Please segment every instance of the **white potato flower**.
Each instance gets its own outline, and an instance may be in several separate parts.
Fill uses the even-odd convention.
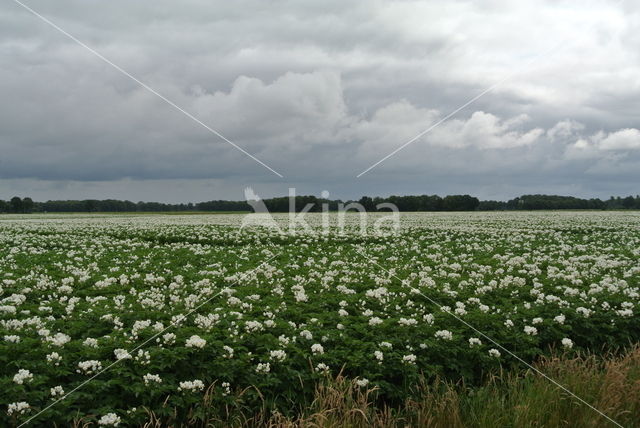
[[[17,374],[14,375],[13,380],[14,383],[19,384],[30,383],[33,379],[33,375],[29,370],[25,369],[19,369]]]
[[[415,365],[417,358],[414,354],[409,354],[402,357],[402,359],[403,363],[411,365]]]
[[[270,365],[271,364],[267,362],[265,363],[258,363],[258,364],[255,369],[256,373],[260,373],[264,374],[269,373],[271,369]]]
[[[104,415],[98,420],[98,425],[109,426],[114,426],[114,427],[118,426],[121,422],[121,418],[117,415],[114,413],[108,413]]]
[[[114,350],[114,354],[117,360],[130,359],[132,358],[132,356],[127,350],[118,348]]]
[[[201,380],[195,379],[197,380],[180,382],[179,385],[178,390],[181,391],[187,391],[191,392],[198,391],[202,391],[204,388],[204,384]]]
[[[148,373],[143,376],[143,380],[146,386],[147,385],[154,383],[163,383],[161,378],[158,374],[154,374]]]
[[[280,362],[285,360],[286,356],[287,356],[285,351],[283,350],[273,350],[271,351],[270,352],[270,358],[271,360],[280,361]]]
[[[478,346],[482,345],[481,339],[472,337],[468,339],[469,345],[471,347]]]
[[[365,387],[369,384],[369,380],[366,378],[361,378],[356,380],[356,384],[360,387]]]
[[[64,394],[64,389],[61,387],[63,386],[57,386],[50,388],[50,395],[54,398],[65,395]]]
[[[439,330],[433,335],[437,338],[438,338],[446,340],[452,340],[453,337],[452,332],[451,332],[447,330]]]
[[[10,403],[8,406],[7,414],[10,416],[17,413],[18,414],[23,414],[27,413],[30,409],[31,406],[26,402],[22,401],[23,402],[18,402]]]
[[[571,339],[567,338],[563,338],[561,341],[562,344],[565,349],[571,349],[573,346],[573,342]]]
[[[186,341],[185,345],[186,347],[190,348],[192,347],[202,349],[206,345],[207,341],[199,336],[197,335],[193,335]]]

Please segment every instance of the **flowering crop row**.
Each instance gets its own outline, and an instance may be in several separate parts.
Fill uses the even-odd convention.
[[[294,405],[312,392],[314,380],[341,371],[364,387],[377,386],[388,400],[405,398],[420,375],[477,380],[483,371],[517,363],[504,348],[529,361],[552,348],[569,351],[626,345],[639,340],[640,216],[633,213],[498,213],[433,214],[403,214],[400,230],[364,234],[355,226],[334,232],[259,228],[239,229],[240,216],[7,216],[0,220],[0,394],[4,406],[1,425],[24,421],[104,369],[109,369],[39,416],[36,421],[63,422],[90,414],[99,425],[133,424],[145,419],[144,407],[160,413],[165,409],[188,410],[200,402],[207,389],[217,404],[231,403],[235,392],[254,385],[275,408]],[[323,219],[310,215],[311,222],[319,226]],[[252,394],[243,397],[251,406]]]

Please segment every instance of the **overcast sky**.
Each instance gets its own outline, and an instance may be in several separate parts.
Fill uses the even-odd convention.
[[[155,0],[151,1],[21,0],[27,5],[285,177],[278,176],[11,0],[0,4],[0,199],[27,195],[37,200],[101,198],[179,202],[219,199],[242,199],[244,186],[251,186],[263,197],[286,195],[288,187],[295,186],[299,194],[318,194],[325,189],[335,198],[352,198],[364,195],[469,193],[483,198],[506,199],[525,193],[548,193],[603,197],[640,193],[640,5],[634,1],[496,1],[267,1]],[[431,130],[357,179],[360,173],[431,126]],[[489,88],[494,88],[438,125],[439,121]]]

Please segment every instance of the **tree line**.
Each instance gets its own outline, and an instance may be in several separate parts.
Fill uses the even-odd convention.
[[[325,210],[336,211],[340,205],[346,206],[352,202],[358,202],[368,211],[376,211],[380,204],[391,203],[401,211],[483,211],[516,210],[603,210],[640,209],[640,196],[612,197],[605,201],[595,198],[585,199],[569,196],[547,195],[522,195],[507,201],[481,200],[469,195],[450,195],[443,197],[436,195],[418,195],[379,197],[364,196],[356,201],[328,200],[309,195],[305,196],[296,196],[294,202],[296,211],[300,211],[310,204],[309,212],[317,212]],[[0,213],[113,212],[187,212],[212,211],[253,212],[252,206],[245,201],[216,200],[196,203],[174,204],[155,202],[135,202],[110,199],[104,200],[61,200],[37,202],[28,197],[23,198],[16,196],[7,201],[0,199]],[[289,212],[290,201],[288,197],[276,197],[262,200],[269,212]]]
[[[535,195],[523,195],[507,201],[483,200],[467,195],[453,195],[442,197],[437,195],[399,196],[391,196],[387,198],[378,198],[362,197],[359,202],[369,210],[373,210],[376,205],[383,202],[390,202],[396,205],[400,211],[480,211],[523,210],[614,210],[625,209],[640,209],[640,196],[616,197],[612,196],[607,200],[602,200],[597,198],[585,199],[569,196],[533,194]]]
[[[41,202],[35,202],[28,198],[13,197],[10,201],[0,200],[0,213],[42,213],[49,212],[53,213],[60,212],[164,212],[187,211],[251,211],[251,207],[245,201],[211,201],[198,203],[174,204],[155,202],[135,202],[111,199],[103,200],[60,200]]]

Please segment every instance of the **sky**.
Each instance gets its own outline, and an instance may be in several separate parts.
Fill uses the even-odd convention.
[[[299,195],[329,192],[331,199],[410,194],[471,194],[484,199],[506,200],[522,194],[541,193],[603,198],[640,192],[640,4],[629,0],[571,1],[518,0],[455,1],[242,0],[236,1],[174,0],[89,2],[85,0],[5,0],[0,6],[0,199],[30,195],[34,200],[108,198],[151,201],[182,202],[222,199],[241,200],[248,185],[263,197],[284,196],[292,186]]]

